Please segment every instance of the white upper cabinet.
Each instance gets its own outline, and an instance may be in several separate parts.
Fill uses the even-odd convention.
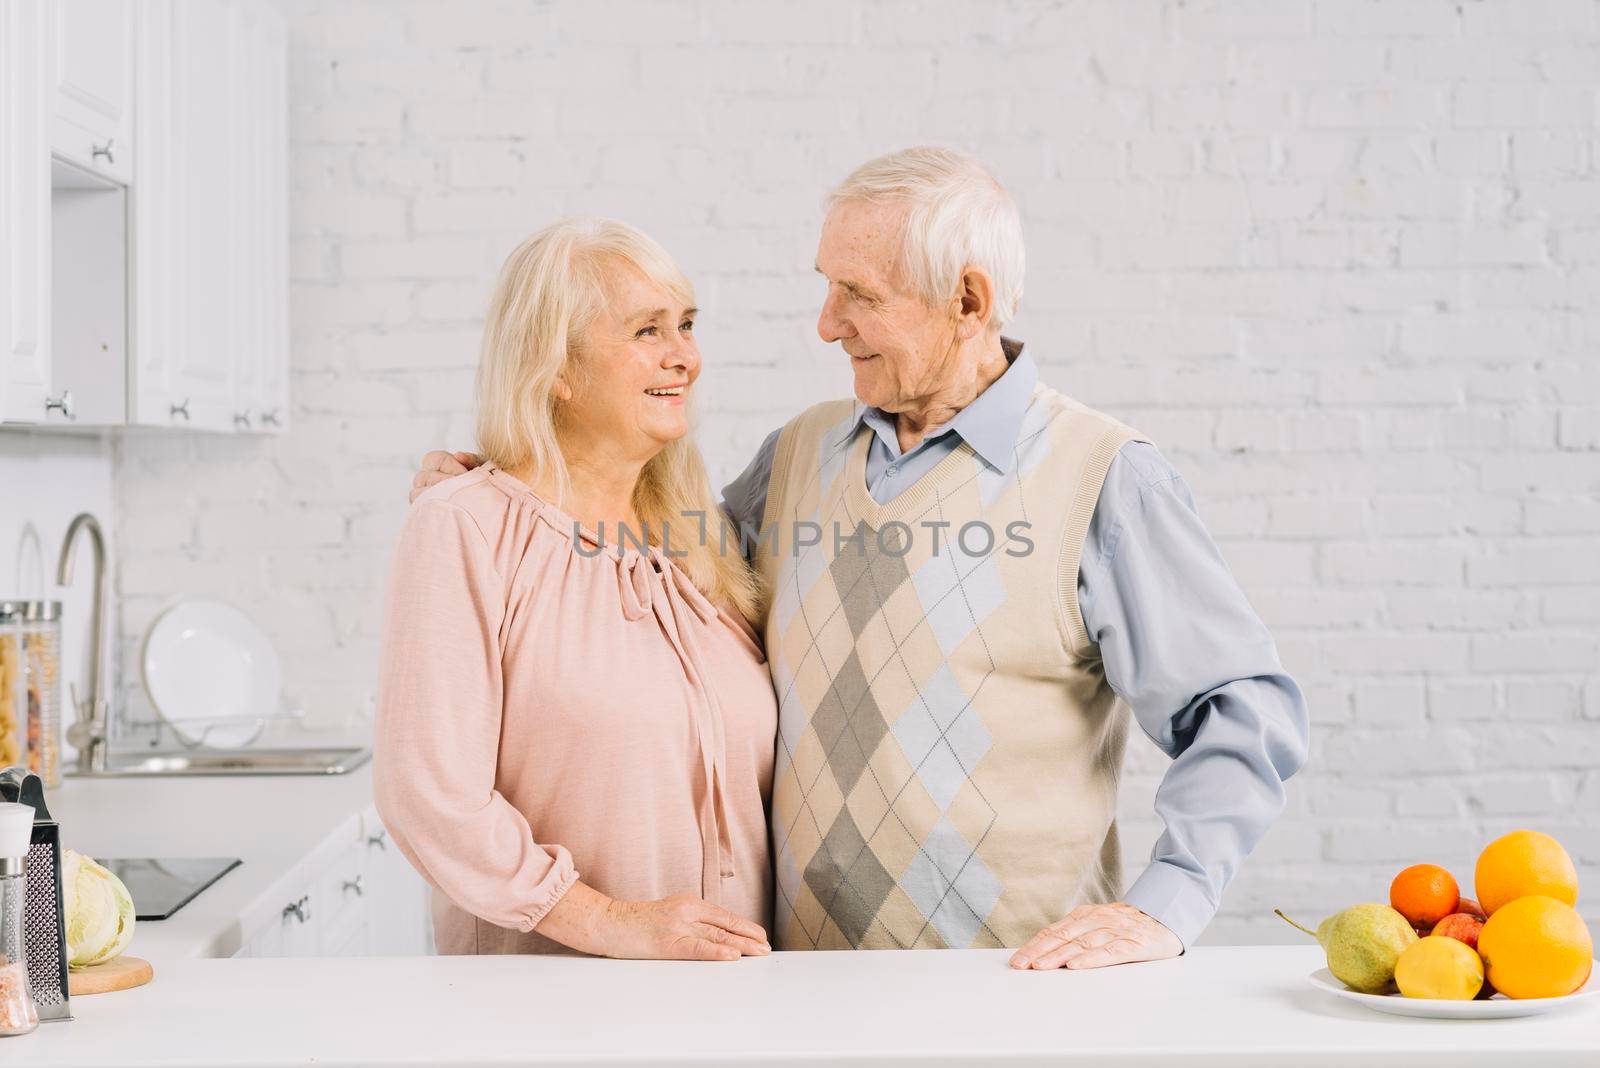
[[[44,83],[48,14],[44,0],[7,0],[0,4],[0,422],[38,423],[66,421],[61,398],[49,398],[51,200],[48,108]]]
[[[136,133],[140,146],[134,182],[135,344],[132,423],[230,431],[280,430],[287,422],[287,163],[286,34],[280,15],[268,4],[241,0],[145,0],[136,38]]]
[[[137,349],[134,422],[146,425],[231,430],[240,353],[235,337],[237,285],[231,271],[240,261],[235,230],[242,225],[238,161],[243,139],[238,128],[242,78],[239,62],[238,6],[225,0],[154,0],[146,5],[152,19],[139,67],[150,75],[139,80],[138,136],[148,149],[139,155],[135,178],[136,318],[140,325]],[[164,329],[144,331],[147,305],[162,306],[150,319]]]
[[[129,265],[128,261],[127,188],[59,159],[52,165],[51,218],[51,288],[50,373],[53,396],[69,407],[68,421],[85,429],[124,426],[127,414]]]
[[[128,0],[49,0],[47,53],[53,114],[50,141],[53,152],[63,159],[126,184],[131,179],[134,144],[131,119],[134,76],[133,31],[139,5]]]
[[[242,138],[239,164],[240,226],[235,236],[240,246],[240,269],[234,277],[239,334],[235,423],[240,430],[282,431],[288,420],[287,329],[288,297],[286,28],[277,13],[268,7],[249,5],[242,12],[240,119]]]
[[[280,432],[288,418],[287,35],[282,16],[269,0],[3,0],[0,4],[0,423],[97,427],[129,425],[227,432]]]

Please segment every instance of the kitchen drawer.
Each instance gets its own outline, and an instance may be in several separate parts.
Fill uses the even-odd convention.
[[[434,950],[431,925],[430,888],[399,850],[373,809],[368,809],[363,818],[366,855],[366,898],[369,910],[371,930],[370,953],[376,956],[408,956],[432,954]]]
[[[342,940],[331,946],[323,955],[342,957],[362,957],[370,955],[369,944],[370,932],[365,922],[351,926],[339,935]]]
[[[317,873],[302,881],[281,883],[263,926],[246,942],[255,956],[317,956],[323,953],[329,931],[344,930],[345,913],[352,910],[351,899],[354,895],[342,891],[342,886],[361,859],[359,843],[351,836],[330,856],[323,854],[318,865],[308,870]],[[351,824],[352,831],[359,825]]]
[[[313,891],[319,903],[323,918],[331,928],[340,923],[346,914],[365,911],[369,880],[366,874],[365,847],[357,843],[334,861],[314,885]]]
[[[296,876],[281,882],[270,908],[258,912],[260,926],[249,935],[238,956],[272,956],[425,955],[433,953],[428,887],[402,855],[370,807],[317,850]],[[298,904],[300,916],[284,907]]]

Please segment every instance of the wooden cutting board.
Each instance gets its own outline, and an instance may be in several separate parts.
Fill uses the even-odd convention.
[[[150,982],[153,977],[153,970],[149,962],[133,956],[121,955],[108,962],[69,972],[69,996],[89,995],[132,988]]]

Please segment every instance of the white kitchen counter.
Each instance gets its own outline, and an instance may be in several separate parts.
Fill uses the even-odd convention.
[[[0,1040],[0,1062],[36,1065],[259,1065],[740,1063],[971,1063],[987,1060],[1143,1064],[1386,1064],[1402,1056],[1408,1066],[1600,1065],[1600,1006],[1590,1004],[1542,1017],[1499,1021],[1428,1021],[1378,1015],[1310,987],[1306,977],[1323,964],[1317,946],[1197,948],[1178,960],[1089,972],[1011,973],[1005,951],[781,954],[727,965],[540,957],[286,957],[229,960],[247,933],[275,920],[298,885],[359,835],[372,790],[369,764],[345,776],[69,779],[47,797],[68,846],[98,856],[240,856],[244,862],[167,921],[141,922],[129,952],[152,960],[157,978],[139,989],[73,999],[74,1021],[44,1024],[33,1035]]]
[[[11,1063],[39,1066],[436,1065],[743,1063],[971,1064],[990,1060],[1129,1065],[1364,1065],[1451,1066],[1524,1064],[1550,1067],[1600,1064],[1600,1010],[1589,1003],[1537,1018],[1482,1021],[1415,1020],[1376,1014],[1309,987],[1306,976],[1323,964],[1320,949],[1311,947],[1201,947],[1176,960],[1083,972],[1017,973],[1006,968],[1006,951],[786,953],[729,964],[612,961],[586,958],[504,957],[191,960],[171,963],[145,988],[75,1000],[76,1021],[50,1024],[23,1038],[0,1039],[0,1056]]]
[[[278,776],[65,778],[61,786],[46,792],[46,803],[61,826],[63,845],[93,857],[239,857],[244,861],[166,921],[140,921],[128,953],[150,960],[160,975],[168,962],[197,957],[230,956],[240,948],[242,937],[276,916],[306,875],[361,834],[361,816],[371,803],[371,763],[339,776]]]

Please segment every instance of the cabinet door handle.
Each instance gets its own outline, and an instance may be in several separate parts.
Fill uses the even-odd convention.
[[[357,897],[364,897],[363,876],[359,874],[352,880],[343,881],[343,891],[348,892],[353,891]]]
[[[251,425],[251,418],[249,410],[235,413],[233,419],[235,427],[249,429]]]
[[[371,847],[375,846],[385,851],[387,850],[386,839],[386,831],[381,830],[375,834],[367,837],[367,844]]]
[[[282,916],[286,919],[292,914],[302,925],[310,920],[309,901],[309,896],[302,896],[297,900],[285,906],[282,911]]]
[[[187,423],[191,418],[188,408],[191,399],[187,396],[181,404],[170,404],[170,417],[175,419],[181,416]]]
[[[70,390],[64,388],[59,398],[52,399],[47,396],[45,402],[45,409],[47,416],[50,411],[59,410],[64,418],[70,421],[75,421],[76,415],[73,409]]]
[[[108,164],[114,164],[114,138],[110,138],[103,146],[92,146],[92,158],[97,159],[104,158]]]
[[[260,421],[265,425],[270,425],[276,427],[280,425],[280,421],[277,408],[261,413]]]

